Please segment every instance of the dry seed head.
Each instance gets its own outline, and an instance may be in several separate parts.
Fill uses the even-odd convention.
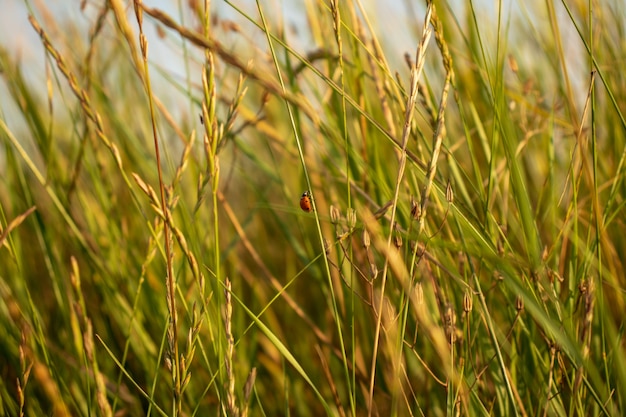
[[[402,247],[403,243],[403,242],[402,238],[399,233],[395,233],[397,234],[394,234],[394,245],[398,248]]]
[[[225,279],[224,286],[224,294],[226,303],[230,303],[231,299],[231,287],[232,289],[231,283],[228,277]]]
[[[534,270],[530,272],[530,274],[532,282],[538,282],[539,280],[539,275],[536,270],[535,272]]]
[[[195,300],[192,305],[192,323],[195,325],[198,321],[197,308],[197,304]]]
[[[193,328],[191,328],[188,330],[187,341],[187,346],[188,348],[192,346],[193,342],[194,334]]]
[[[252,368],[247,378],[246,382],[244,386],[244,401],[246,402],[249,400],[252,389],[253,388],[256,377],[256,368]]]
[[[331,224],[337,224],[340,218],[340,211],[334,205],[330,205],[330,214]]]
[[[136,17],[139,27],[141,27],[143,23],[143,10],[141,5],[142,1],[140,0],[135,0],[134,3],[134,8],[136,16]]]
[[[402,247],[403,243],[402,238],[398,229],[399,229],[397,222],[394,227],[394,245],[398,248]]]
[[[411,55],[407,52],[405,52],[404,57],[405,62],[409,69],[413,68],[414,65],[412,59]]]
[[[140,36],[140,45],[142,53],[142,54],[146,60],[148,56],[148,44],[147,39],[143,33],[141,33]]]
[[[356,223],[356,213],[355,209],[351,208],[350,207],[347,211],[346,217],[349,228],[352,229],[355,227]]]
[[[466,289],[463,300],[463,304],[464,312],[467,313],[471,312],[473,308],[473,298],[471,292],[467,290]]]
[[[191,371],[188,371],[184,379],[181,387],[181,391],[184,391],[188,384],[189,384],[191,377]]]
[[[21,333],[21,343],[20,343],[18,348],[19,354],[19,360],[22,367],[22,370],[24,370],[25,364],[25,356],[24,349],[25,343],[26,343],[24,330],[22,330]],[[23,372],[24,376],[25,372]]]
[[[454,326],[456,323],[456,314],[451,304],[447,304],[444,315],[444,319],[446,326]]]
[[[415,300],[417,305],[423,305],[424,303],[424,296],[423,287],[421,282],[417,282],[416,284],[415,291],[416,295]]]
[[[548,273],[552,275],[561,283],[565,282],[564,281],[564,278],[559,275],[558,273],[551,269],[549,269]]]
[[[520,312],[524,310],[524,301],[523,299],[519,294],[516,298],[516,309],[519,313]]]
[[[19,377],[17,380],[17,391],[18,403],[20,404],[20,408],[23,408],[24,404],[24,395],[22,387],[20,381]]]
[[[121,155],[118,148],[115,144],[112,143],[110,149],[113,154],[117,164],[120,167],[122,167],[122,160]]]
[[[363,245],[364,248],[368,249],[371,243],[370,236],[367,230],[365,228],[362,235]]]
[[[77,292],[80,292],[80,271],[75,257],[71,255],[71,267],[70,280],[71,284]]]
[[[224,362],[225,368],[227,375],[232,375],[232,370],[230,361],[227,358]]]
[[[185,373],[185,372],[187,369],[187,364],[184,356],[181,355],[180,358],[180,363],[181,373]]]
[[[85,332],[83,335],[83,342],[87,358],[91,361],[93,360],[93,330],[91,322],[88,318],[87,321],[87,327]]]
[[[372,280],[376,279],[377,276],[379,271],[375,263],[370,263],[370,275]]]
[[[450,180],[448,180],[446,187],[446,199],[449,204],[452,204],[454,201],[454,192],[453,192]]]
[[[411,216],[416,220],[420,218],[421,214],[421,208],[417,202],[412,198],[411,199]]]
[[[453,343],[457,340],[456,331],[455,332],[456,326],[456,314],[452,306],[453,305],[448,304],[445,311],[444,316],[444,322],[446,334],[449,342]]]

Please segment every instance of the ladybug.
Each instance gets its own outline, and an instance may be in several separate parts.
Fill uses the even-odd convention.
[[[309,191],[305,191],[302,195],[300,201],[300,206],[302,210],[306,212],[310,212],[314,210],[313,209],[310,192]]]

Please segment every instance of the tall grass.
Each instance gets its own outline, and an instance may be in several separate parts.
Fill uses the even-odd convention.
[[[137,0],[128,6],[117,0],[73,5],[83,21],[75,26],[44,6],[27,4],[22,29],[37,35],[45,66],[26,69],[7,39],[0,45],[2,170],[0,186],[0,338],[0,415],[229,415],[366,416],[453,415],[622,415],[626,409],[626,354],[622,341],[625,305],[624,171],[626,122],[621,112],[626,96],[622,67],[625,11],[622,2],[445,3],[406,4],[404,17],[376,13],[383,5],[333,1],[287,4],[279,11],[275,3],[181,2],[170,13]],[[310,189],[314,211],[300,211],[298,199]],[[295,15],[307,23],[289,26]]]

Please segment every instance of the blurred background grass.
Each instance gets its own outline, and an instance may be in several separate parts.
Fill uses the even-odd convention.
[[[624,302],[624,100],[623,55],[625,10],[621,2],[434,3],[284,3],[182,2],[141,4],[113,2],[72,2],[58,9],[39,3],[10,2],[12,32],[0,44],[1,98],[0,265],[0,415],[301,415],[622,415],[626,378],[622,338]],[[306,214],[297,204],[304,190],[311,190],[316,211]]]

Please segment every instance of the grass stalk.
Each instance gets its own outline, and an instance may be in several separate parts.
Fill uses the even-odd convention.
[[[132,15],[120,0],[97,4],[23,4],[24,13],[1,27],[28,28],[35,37],[0,44],[0,269],[1,415],[297,415],[301,416],[424,415],[623,415],[626,392],[626,356],[623,349],[624,259],[626,124],[620,106],[626,95],[620,64],[626,11],[621,1],[500,4],[493,10],[474,2],[452,6],[440,3],[388,5],[309,1],[277,10],[265,2],[183,2],[164,10],[134,0]],[[311,191],[313,211],[297,204],[304,189]],[[414,44],[413,57],[404,50]]]

